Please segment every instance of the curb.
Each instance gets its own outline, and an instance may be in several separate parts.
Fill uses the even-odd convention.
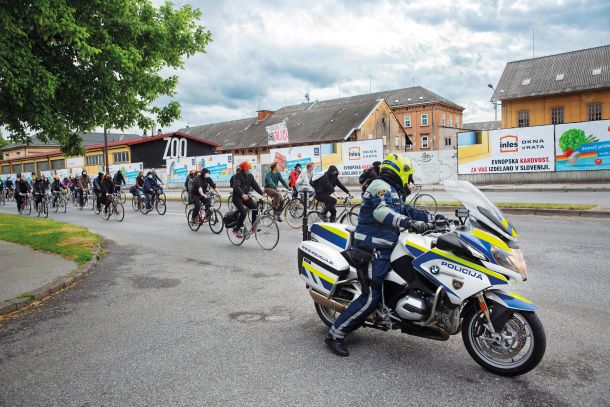
[[[483,192],[610,192],[610,187],[603,186],[591,188],[573,188],[569,187],[559,188],[561,187],[553,188],[521,188],[517,187],[505,188],[485,188],[485,186],[478,186],[474,185]],[[424,186],[421,191],[434,192],[445,192],[444,188],[438,187],[427,188]]]
[[[579,210],[554,209],[534,208],[499,208],[502,212],[507,214],[522,215],[552,216],[580,217],[597,218],[610,218],[610,211]],[[438,206],[438,211],[453,211],[459,207],[452,206]]]
[[[34,302],[41,300],[55,293],[64,289],[81,280],[90,273],[101,257],[103,246],[103,242],[96,245],[92,259],[67,275],[59,277],[51,282],[31,291],[31,295],[24,297],[18,297],[10,300],[0,305],[0,317],[14,312],[20,310]]]

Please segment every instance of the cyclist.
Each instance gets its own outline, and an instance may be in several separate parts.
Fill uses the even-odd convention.
[[[53,181],[51,185],[51,193],[53,197],[52,206],[53,207],[57,206],[56,205],[57,199],[59,198],[61,191],[65,190],[66,189],[59,180],[58,176],[54,176]]]
[[[339,172],[336,166],[331,165],[325,173],[317,179],[312,181],[315,191],[315,199],[324,204],[324,208],[320,214],[321,219],[324,221],[328,221],[326,214],[330,212],[330,222],[335,222],[337,212],[335,207],[337,200],[331,196],[334,192],[337,186],[347,194],[350,198],[352,197],[348,190],[341,182],[338,178]]]
[[[50,182],[47,176],[42,176],[42,180],[44,189],[46,191],[50,189]]]
[[[109,206],[111,202],[111,196],[114,192],[114,185],[111,173],[107,173],[103,178],[101,182],[100,197],[101,200],[104,204],[104,210],[106,213],[109,209]]]
[[[33,200],[36,208],[41,203],[43,195],[45,194],[44,182],[42,178],[40,177],[35,177],[33,180]]]
[[[98,176],[93,180],[93,193],[95,194],[96,200],[96,205],[98,212],[101,210],[101,194],[102,184],[104,176],[102,172],[98,172]]]
[[[292,170],[289,175],[289,181],[288,183],[290,187],[291,187],[293,192],[292,197],[295,198],[297,197],[297,191],[296,184],[299,177],[301,173],[301,164],[297,163]]]
[[[157,190],[161,189],[161,188],[158,182],[159,178],[153,171],[149,171],[147,174],[143,184],[143,190],[146,200],[146,210],[152,210],[152,204],[151,199],[153,195],[157,193]]]
[[[282,196],[278,190],[279,183],[283,184],[285,188],[289,189],[288,185],[283,178],[281,174],[277,169],[277,162],[273,162],[270,166],[270,171],[266,174],[264,182],[264,191],[267,195],[271,197],[273,201],[272,204],[273,208],[277,221],[281,222],[282,220],[280,215],[282,208]]]
[[[79,203],[82,208],[84,205],[84,191],[90,188],[90,183],[91,185],[90,179],[85,170],[81,171],[81,176],[78,182]]]
[[[121,170],[119,169],[115,174],[113,178],[114,188],[114,192],[117,193],[120,191],[121,187],[126,185],[126,182]]]
[[[310,198],[315,193],[315,189],[312,187],[311,183],[313,176],[314,163],[309,161],[306,165],[306,170],[301,172],[296,182],[296,190],[299,192],[308,191]]]
[[[362,193],[364,193],[371,182],[379,176],[381,161],[375,161],[370,168],[363,171],[359,178],[359,182],[362,186]]]
[[[191,194],[194,205],[192,223],[196,223],[201,221],[199,218],[199,212],[203,203],[205,210],[205,217],[208,218],[211,216],[211,201],[207,195],[211,188],[217,195],[219,194],[216,185],[212,179],[208,168],[203,168],[201,172],[196,174],[191,181],[192,186],[191,189]]]
[[[24,179],[18,174],[16,178],[16,182],[14,190],[14,195],[17,205],[18,213],[21,214],[23,207],[25,197],[29,191],[29,187],[25,179]]]
[[[253,189],[262,196],[264,193],[252,175],[252,163],[245,161],[239,164],[240,171],[236,172],[233,178],[233,188],[232,201],[239,213],[239,217],[235,226],[233,229],[233,233],[237,238],[242,238],[241,229],[243,227],[245,219],[247,215],[247,207],[252,211],[252,222],[255,223],[258,212],[257,209],[257,204],[249,194],[250,190]]]
[[[185,180],[185,188],[187,192],[188,198],[188,203],[191,204],[193,203],[193,191],[192,193],[194,179],[196,176],[201,174],[201,173],[195,170],[191,170],[187,176]]]
[[[10,176],[6,178],[5,185],[6,191],[6,195],[8,198],[8,195],[14,193],[14,184]]]

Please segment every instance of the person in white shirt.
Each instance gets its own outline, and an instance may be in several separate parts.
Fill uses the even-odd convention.
[[[311,181],[313,177],[313,170],[314,166],[313,162],[309,162],[306,166],[306,170],[301,172],[296,182],[296,188],[298,192],[302,192],[307,191],[311,198],[314,194],[315,190],[311,184]]]

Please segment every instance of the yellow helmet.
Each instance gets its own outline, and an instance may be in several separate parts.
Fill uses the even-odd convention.
[[[410,160],[403,156],[397,155],[399,154],[389,153],[385,158],[380,167],[380,171],[381,173],[385,172],[394,173],[400,178],[403,185],[407,185],[409,181],[409,177],[413,174],[413,167]]]

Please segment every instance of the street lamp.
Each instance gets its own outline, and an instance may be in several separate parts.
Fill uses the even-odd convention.
[[[494,106],[494,119],[497,123],[497,108],[498,102],[497,100],[493,100],[493,97],[491,101]],[[490,84],[492,83],[488,84],[488,87],[494,91],[495,93],[495,90],[492,84]]]

